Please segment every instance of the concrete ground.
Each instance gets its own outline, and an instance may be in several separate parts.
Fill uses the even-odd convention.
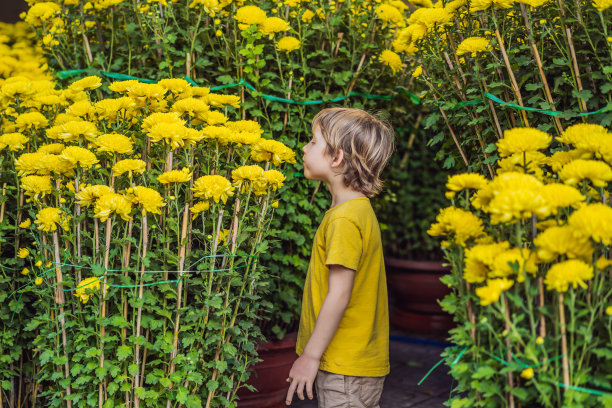
[[[443,408],[444,404],[449,398],[452,379],[448,372],[448,368],[444,363],[437,367],[420,386],[416,385],[430,369],[441,359],[440,354],[445,346],[439,343],[445,343],[445,336],[425,335],[392,330],[390,345],[390,360],[391,370],[389,375],[386,379],[380,404],[380,408]],[[295,397],[291,406],[297,408],[317,408],[316,395],[314,399],[301,401]],[[418,344],[424,341],[431,344]]]

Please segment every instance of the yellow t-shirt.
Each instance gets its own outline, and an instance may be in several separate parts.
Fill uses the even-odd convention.
[[[335,335],[321,358],[320,369],[332,373],[355,376],[383,376],[389,373],[389,323],[387,289],[380,231],[375,214],[367,197],[360,197],[341,203],[327,211],[315,235],[310,263],[305,283],[296,351],[301,355],[314,328],[317,317],[328,292],[329,265],[337,264],[356,271],[351,297]]]

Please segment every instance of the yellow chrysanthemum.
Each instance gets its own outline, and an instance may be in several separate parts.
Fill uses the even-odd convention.
[[[490,47],[489,41],[485,38],[479,37],[468,37],[459,44],[457,48],[456,54],[459,56],[466,54],[470,54],[473,58],[476,56],[478,52],[482,52],[487,51]]]
[[[504,137],[497,142],[498,150],[501,157],[505,157],[517,153],[531,152],[547,148],[553,138],[545,132],[532,128],[518,127],[504,131]]]
[[[412,77],[416,78],[420,76],[422,74],[423,70],[421,65],[420,65],[413,71],[412,76]]]
[[[90,122],[77,120],[79,121],[71,121],[52,127],[46,130],[47,136],[51,139],[57,139],[68,142],[72,142],[81,140],[93,142],[98,134],[98,131],[95,125]]]
[[[503,243],[482,244],[478,244],[466,251],[465,259],[464,278],[468,283],[483,283],[487,277],[488,272],[493,268],[495,257],[509,248],[509,242],[501,242]]]
[[[98,198],[105,194],[114,192],[113,188],[105,185],[92,185],[81,187],[79,191],[75,196],[78,204],[82,206],[89,206],[95,203]]]
[[[575,290],[579,284],[584,289],[588,288],[585,282],[593,278],[593,269],[591,265],[576,259],[572,259],[553,265],[547,272],[544,282],[547,286],[547,290],[555,290],[558,292],[566,292],[571,284]]]
[[[92,90],[97,88],[102,85],[101,78],[96,76],[89,76],[76,81],[75,81],[69,85],[68,89],[77,92],[87,90]]]
[[[37,200],[43,197],[47,194],[52,194],[53,189],[50,176],[29,175],[21,178],[21,182],[20,186],[24,191],[25,194],[29,197]]]
[[[209,104],[214,107],[221,108],[228,106],[231,106],[235,108],[240,108],[241,98],[237,95],[228,95],[212,93],[209,93],[206,98],[208,103]]]
[[[301,44],[300,40],[294,37],[289,36],[285,36],[280,39],[279,40],[276,44],[276,48],[280,51],[284,51],[288,53],[289,52],[300,49],[301,45]]]
[[[96,143],[98,147],[98,152],[106,152],[124,154],[131,154],[133,151],[133,146],[131,140],[126,136],[120,134],[114,133],[106,134],[100,136],[96,139]]]
[[[437,24],[445,25],[447,24],[451,24],[454,18],[454,14],[445,9],[437,8],[419,8],[411,13],[411,14],[407,21],[409,24],[420,23],[424,25],[429,29],[433,27]]]
[[[160,123],[171,123],[185,125],[186,121],[182,120],[177,112],[171,112],[167,113],[163,112],[156,112],[146,117],[143,121],[141,128],[144,133],[148,132],[151,128],[153,126]]]
[[[608,132],[603,126],[596,124],[590,124],[580,123],[567,127],[563,132],[560,137],[555,138],[561,143],[575,145],[583,140],[584,137],[590,135],[597,135],[601,134],[604,135]]]
[[[256,133],[260,135],[263,133],[263,130],[259,124],[260,123],[250,120],[242,120],[238,121],[228,121],[225,126],[232,131],[237,133],[239,132],[243,132]]]
[[[17,117],[15,121],[15,125],[19,130],[24,131],[34,129],[39,129],[47,127],[49,123],[47,119],[44,115],[39,112],[29,112],[21,114]]]
[[[525,278],[525,272],[534,275],[538,269],[536,263],[537,258],[535,253],[526,248],[511,248],[496,255],[491,272],[489,274],[490,277],[498,278],[499,277],[507,277],[517,274],[517,282],[523,282]],[[511,265],[517,268],[516,272]]]
[[[251,165],[249,166],[242,166],[232,171],[232,178],[234,182],[233,184],[241,191],[243,192],[253,187],[253,185],[263,177],[264,169],[257,165]]]
[[[176,183],[186,182],[190,180],[192,176],[192,172],[186,167],[181,170],[172,170],[164,173],[157,177],[158,181],[163,184]]]
[[[196,219],[197,215],[204,211],[208,210],[210,208],[210,204],[208,201],[204,201],[196,204],[190,208],[190,210],[192,214],[192,219]]]
[[[202,120],[205,120],[206,115],[210,108],[208,104],[204,101],[196,98],[188,97],[175,102],[171,109],[172,111],[177,113],[180,116],[188,116],[192,118],[196,117]]]
[[[8,146],[9,151],[16,151],[24,149],[27,142],[28,142],[29,138],[20,133],[6,133],[1,135],[0,136],[0,150],[1,150]]]
[[[446,195],[450,198],[454,197],[455,193],[459,192],[465,189],[471,189],[478,190],[483,187],[487,184],[487,180],[483,175],[476,173],[466,173],[462,174],[454,175],[448,177],[448,181],[445,187],[452,192],[452,196]]]
[[[225,205],[228,198],[234,195],[234,189],[230,181],[224,177],[219,175],[207,175],[201,177],[196,180],[192,189],[195,197],[207,199],[213,199],[217,204],[221,199]]]
[[[288,22],[278,17],[267,17],[259,26],[259,30],[262,34],[270,36],[271,39],[275,33],[283,32],[288,30],[291,28]]]
[[[436,221],[427,232],[430,236],[447,236],[455,240],[459,245],[464,245],[468,239],[478,237],[484,234],[482,222],[477,216],[467,211],[453,207],[448,207],[441,210],[436,219]]]
[[[260,24],[264,22],[267,17],[265,11],[260,8],[256,6],[244,6],[239,8],[236,12],[235,19],[240,23],[249,25],[256,24]]]
[[[49,22],[56,14],[61,12],[61,6],[53,2],[39,2],[32,5],[27,12],[25,19],[26,23],[36,26],[42,26],[44,22]]]
[[[27,218],[27,219],[20,223],[19,226],[19,227],[24,229],[30,227],[31,223],[31,219],[29,218]]]
[[[397,27],[405,27],[405,19],[403,13],[395,7],[391,5],[387,4],[379,4],[375,9],[377,17],[387,24]]]
[[[276,170],[272,169],[273,170],[268,170],[263,173],[263,179],[266,184],[266,188],[270,188],[275,191],[283,186],[286,178],[282,173]]]
[[[513,286],[514,282],[508,279],[503,278],[501,279],[496,279],[488,280],[486,285],[475,289],[475,293],[480,299],[480,305],[485,306],[498,301],[500,297],[502,292],[509,290]]]
[[[543,186],[540,193],[549,204],[553,214],[557,214],[558,208],[571,207],[569,206],[576,207],[582,202],[586,200],[586,197],[581,194],[576,188],[563,184],[557,183],[552,183]]]
[[[94,103],[94,111],[98,118],[107,120],[114,121],[118,119],[118,117],[123,115],[135,106],[135,102],[131,98],[125,97],[121,97],[119,98],[109,98],[103,99]]]
[[[233,131],[226,127],[222,126],[206,126],[202,129],[202,133],[205,139],[216,140],[219,144],[223,145],[227,144],[230,140]]]
[[[559,173],[559,177],[566,183],[571,185],[579,183],[583,180],[589,179],[593,185],[597,187],[605,187],[610,180],[612,180],[612,168],[607,164],[603,162],[594,160],[585,160],[579,159],[570,162],[564,166]]]
[[[48,144],[40,146],[39,147],[37,151],[39,153],[44,153],[58,155],[64,150],[65,147],[66,146],[60,143],[50,143],[52,144]]]
[[[518,186],[513,188],[504,190],[499,192],[488,204],[486,211],[491,214],[491,224],[507,223],[511,223],[521,219],[531,218],[532,215],[542,218],[547,216],[551,213],[550,205],[538,191]]]
[[[184,147],[186,137],[188,132],[188,128],[178,123],[172,123],[162,122],[152,126],[147,134],[152,142],[158,142],[163,141],[173,149]]]
[[[126,85],[127,96],[135,102],[137,107],[154,106],[159,104],[164,98],[166,92],[165,88],[157,84],[150,84],[138,82],[130,83]]]
[[[85,304],[93,294],[93,292],[100,290],[100,283],[101,277],[90,277],[85,279],[84,279],[79,282],[75,291],[74,296],[77,296],[82,303]]]
[[[17,253],[16,256],[23,259],[27,257],[30,253],[28,249],[26,248],[20,248]]]
[[[132,209],[132,203],[128,198],[121,194],[113,193],[107,193],[100,196],[96,201],[94,207],[94,217],[98,218],[103,222],[105,221],[114,213],[120,216],[123,220],[128,221],[132,219],[129,215]]]
[[[212,111],[208,111],[205,116],[205,119],[204,119],[207,124],[212,126],[227,123],[228,119],[222,112]]]
[[[66,111],[67,114],[72,116],[82,118],[86,120],[92,117],[95,113],[95,107],[87,100],[84,100],[73,103]]]
[[[596,203],[583,206],[570,215],[567,223],[574,228],[576,235],[593,239],[596,242],[600,242],[608,245],[612,245],[612,208],[602,203]]]
[[[62,227],[64,230],[68,231],[69,227],[68,223],[70,219],[70,216],[63,213],[59,208],[51,207],[47,207],[40,210],[37,214],[36,219],[34,222],[38,225],[37,229],[47,232],[52,232],[56,230],[58,225]]]
[[[492,6],[499,8],[506,9],[512,7],[514,0],[472,0],[470,3],[470,11],[478,11],[485,10]]]
[[[601,12],[611,7],[612,7],[612,0],[593,0],[593,6],[598,10]]]
[[[291,163],[295,163],[295,152],[282,143],[274,140],[266,139],[260,139],[257,143],[251,146],[251,159],[257,162],[266,161],[272,161],[276,167],[277,166],[284,162]]]
[[[184,79],[180,78],[167,78],[159,81],[158,84],[161,86],[167,91],[171,92],[173,94],[178,95],[187,92],[191,87],[190,83]]]
[[[315,13],[308,9],[306,9],[303,13],[301,18],[302,22],[306,23],[310,23],[315,15]]]
[[[510,172],[514,172],[525,173],[525,166],[527,169],[527,173],[532,175],[539,179],[543,177],[544,173],[542,166],[549,164],[549,157],[538,151],[528,151],[530,152],[516,153],[497,161],[498,168],[496,173],[500,174]]]
[[[60,156],[61,159],[68,162],[73,166],[79,166],[83,168],[88,168],[99,162],[94,153],[87,149],[77,146],[67,146],[62,152]]]
[[[538,258],[545,262],[552,262],[559,256],[565,256],[569,258],[580,258],[591,259],[594,250],[590,241],[584,236],[577,235],[575,229],[567,224],[563,226],[554,226],[549,228],[537,235],[534,241],[536,248]]]
[[[149,212],[157,214],[161,214],[161,207],[165,206],[163,199],[159,193],[153,189],[142,186],[135,186],[137,187],[126,189],[126,197],[133,202],[132,203],[140,206],[144,212]]]
[[[112,169],[115,177],[117,177],[127,172],[131,178],[134,173],[143,174],[146,169],[146,164],[143,160],[137,159],[124,159],[116,162]]]
[[[402,70],[403,66],[400,56],[396,53],[390,50],[383,50],[379,58],[380,61],[386,65],[392,70],[393,74],[396,74],[397,72]]]

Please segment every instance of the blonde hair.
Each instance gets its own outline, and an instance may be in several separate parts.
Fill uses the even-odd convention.
[[[383,183],[379,176],[387,163],[394,149],[394,132],[388,121],[360,109],[350,108],[328,108],[322,110],[315,115],[312,124],[313,131],[317,126],[327,144],[327,153],[333,157],[341,150],[343,151],[343,165],[340,171],[345,185],[364,194],[369,197],[373,197],[381,191]]]

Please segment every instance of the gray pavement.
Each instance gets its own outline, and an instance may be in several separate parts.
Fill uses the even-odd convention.
[[[392,330],[392,339],[390,343],[390,359],[391,371],[386,379],[380,404],[380,408],[444,408],[443,403],[449,399],[450,390],[452,379],[448,372],[448,367],[443,364],[437,367],[420,386],[416,385],[426,373],[441,359],[440,354],[443,350],[443,346],[419,344],[411,342],[396,340],[401,337],[412,339],[429,340],[440,342],[445,342],[444,336],[425,335]],[[291,406],[297,408],[317,408],[316,395],[314,399],[301,401],[295,397]]]

